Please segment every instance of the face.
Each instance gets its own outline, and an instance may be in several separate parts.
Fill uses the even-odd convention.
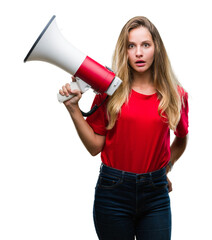
[[[133,70],[138,73],[143,73],[150,69],[151,66],[154,60],[154,49],[155,49],[153,40],[151,35],[147,28],[141,26],[137,28],[133,29],[129,32],[128,43],[128,51],[127,49],[128,57],[128,61]]]

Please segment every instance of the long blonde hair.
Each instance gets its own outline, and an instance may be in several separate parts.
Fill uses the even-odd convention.
[[[117,119],[118,114],[121,112],[121,108],[123,104],[127,101],[131,90],[132,76],[132,72],[131,68],[128,63],[127,51],[128,43],[128,37],[130,30],[140,27],[144,27],[148,29],[151,34],[155,47],[154,60],[151,69],[153,77],[154,85],[157,91],[158,97],[160,99],[160,103],[158,109],[158,113],[164,120],[168,122],[170,129],[175,130],[180,118],[181,104],[181,99],[179,95],[178,88],[180,85],[173,72],[167,53],[161,38],[157,29],[147,18],[138,16],[131,19],[124,25],[118,39],[113,56],[112,67],[113,70],[116,74],[123,82],[121,85],[116,91],[109,99],[107,106],[107,110],[109,122],[107,128],[108,130],[113,128]]]

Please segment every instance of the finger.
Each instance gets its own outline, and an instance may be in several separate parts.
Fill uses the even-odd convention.
[[[64,93],[60,88],[59,92],[63,97],[64,95]]]
[[[68,82],[65,86],[67,90],[69,93],[70,95],[72,92],[72,91],[69,83]]]
[[[79,97],[81,97],[81,93],[80,90],[74,89],[75,90],[71,90],[71,93]]]
[[[69,95],[69,94],[65,86],[63,86],[62,89],[64,93],[64,95],[68,97]]]
[[[169,194],[172,190],[172,185],[171,182],[168,186]]]

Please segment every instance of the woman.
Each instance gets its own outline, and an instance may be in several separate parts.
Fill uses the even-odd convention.
[[[78,91],[71,91],[69,83],[62,87],[60,94],[64,95],[75,94],[73,98],[64,103],[69,112],[81,139],[88,151],[94,156],[101,152],[102,165],[100,169],[100,173],[95,192],[94,211],[94,220],[97,234],[99,239],[108,240],[118,239],[123,240],[137,239],[150,240],[156,239],[167,240],[171,238],[171,215],[169,193],[172,189],[171,184],[166,175],[185,150],[187,141],[188,125],[188,96],[174,75],[164,46],[160,36],[154,25],[146,17],[135,17],[128,21],[123,28],[118,39],[114,54],[112,67],[117,76],[123,80],[122,84],[112,96],[92,115],[84,120],[77,104],[82,94]],[[105,94],[96,96],[93,103],[98,105],[106,98]],[[176,134],[175,138],[170,148],[170,128]]]

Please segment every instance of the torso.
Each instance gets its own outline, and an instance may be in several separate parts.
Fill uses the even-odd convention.
[[[170,141],[168,124],[163,121],[159,115],[158,110],[159,101],[156,92],[151,92],[151,94],[142,94],[132,89],[129,99],[129,102],[124,104],[122,107],[121,112],[113,129],[107,132],[105,146],[101,154],[102,160],[105,165],[118,169],[130,172],[139,173],[151,172],[159,169],[166,165],[170,157]]]

